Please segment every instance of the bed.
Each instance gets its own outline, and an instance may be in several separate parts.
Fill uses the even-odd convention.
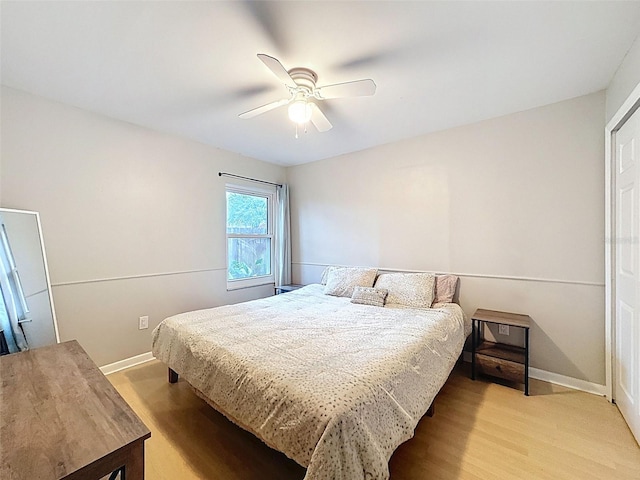
[[[431,405],[459,357],[470,328],[464,313],[456,303],[437,303],[434,308],[417,308],[399,304],[376,305],[352,303],[353,297],[325,294],[329,285],[313,284],[289,293],[244,303],[184,313],[166,319],[153,331],[153,354],[174,372],[184,378],[202,398],[236,424],[251,432],[267,444],[307,468],[305,480],[388,479],[388,462],[395,449],[411,437],[418,422]]]

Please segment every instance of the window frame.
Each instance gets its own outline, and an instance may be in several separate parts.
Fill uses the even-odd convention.
[[[263,188],[252,186],[233,184],[225,184],[225,214],[224,218],[225,244],[225,271],[227,287],[227,291],[242,289],[265,285],[275,284],[275,230],[274,226],[275,218],[275,192]],[[248,238],[269,239],[270,249],[270,274],[239,279],[229,279],[229,239],[233,238]],[[246,234],[228,233],[228,208],[227,193],[234,193],[265,198],[267,199],[267,234]]]

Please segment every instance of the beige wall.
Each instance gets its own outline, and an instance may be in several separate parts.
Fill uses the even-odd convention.
[[[395,269],[462,273],[460,300],[468,315],[479,307],[526,313],[532,317],[532,367],[600,384],[604,384],[604,191],[603,136],[605,113],[605,93],[598,93],[515,114],[287,169],[288,181],[291,185],[294,280],[303,283],[317,281],[324,264],[369,265]]]
[[[375,265],[388,268],[462,273],[461,303],[469,315],[478,307],[529,313],[535,320],[532,336],[532,367],[604,384],[603,161],[604,91],[544,107],[289,169],[285,172],[292,189],[292,220],[294,280],[305,283],[317,281],[324,264]],[[285,169],[173,136],[130,125],[3,87],[2,102],[0,187],[2,206],[40,211],[62,340],[76,337],[100,366],[150,350],[150,331],[167,315],[187,310],[240,301],[272,293],[268,287],[226,293],[224,265],[224,181],[217,176],[219,169],[276,181],[284,181]],[[138,331],[137,320],[140,315],[150,315],[150,330]]]
[[[606,91],[606,121],[609,122],[633,90],[640,82],[640,35],[635,41],[625,56],[623,62],[618,68]]]
[[[150,332],[166,316],[188,310],[241,301],[271,294],[274,290],[268,286],[226,293],[225,279],[224,181],[217,173],[222,170],[272,181],[284,181],[285,169],[181,138],[146,129],[2,87],[1,104],[1,202],[4,207],[40,211],[61,340],[77,338],[99,366],[150,351]],[[149,330],[138,330],[138,316],[149,315]]]

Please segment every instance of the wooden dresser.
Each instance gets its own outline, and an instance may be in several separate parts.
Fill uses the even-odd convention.
[[[127,480],[142,480],[144,476],[144,442],[151,433],[75,340],[29,351],[0,357],[0,479],[5,480],[80,480],[99,479],[123,467]]]

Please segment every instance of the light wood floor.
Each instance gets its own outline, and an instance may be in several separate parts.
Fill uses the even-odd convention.
[[[418,425],[414,438],[399,447],[390,460],[391,480],[425,479],[432,480],[472,479],[477,480],[527,479],[640,480],[640,450],[617,409],[603,398],[535,381],[531,382],[531,397],[524,397],[521,391],[484,381],[471,381],[463,367],[458,366],[436,400],[436,415],[432,418],[424,417]],[[303,479],[305,472],[303,468],[265,445],[255,437],[232,424],[197,397],[183,380],[173,385],[167,383],[167,370],[160,362],[154,361],[110,375],[109,379],[151,430],[153,434],[146,444],[146,479],[151,480],[194,480]]]

